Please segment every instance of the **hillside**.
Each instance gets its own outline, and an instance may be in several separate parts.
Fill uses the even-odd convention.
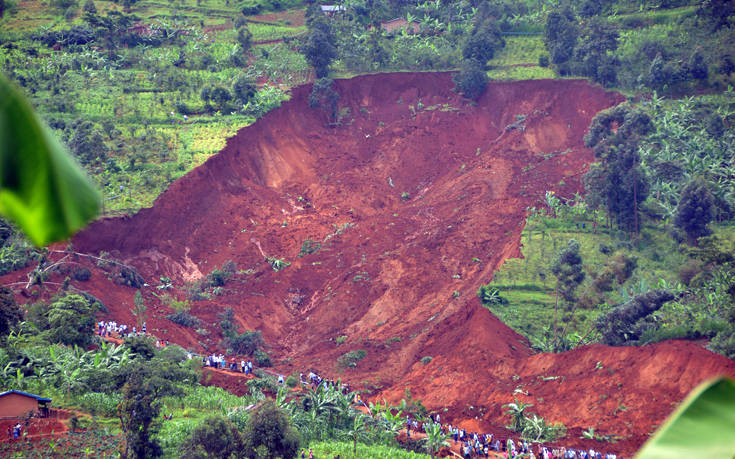
[[[208,338],[164,319],[169,310],[161,307],[149,319],[149,330],[183,346],[211,352],[218,347],[217,313],[231,306],[242,329],[261,330],[281,373],[311,369],[372,390],[375,397],[397,402],[407,388],[431,410],[449,409],[447,418],[453,422],[478,418],[485,427],[499,428],[507,421],[500,406],[518,396],[535,404],[540,415],[578,430],[590,427],[624,438],[619,450],[630,454],[691,388],[707,377],[724,372],[735,375],[735,364],[692,343],[674,342],[640,348],[583,347],[569,354],[532,354],[526,342],[481,306],[474,293],[508,257],[517,257],[527,207],[542,203],[547,190],[566,197],[581,190],[580,177],[593,157],[582,145],[582,136],[594,114],[623,100],[581,80],[492,83],[476,105],[452,93],[450,74],[401,74],[362,76],[337,82],[342,124],[327,126],[322,111],[308,108],[309,87],[294,88],[291,99],[230,139],[224,150],[170,186],[152,206],[131,217],[101,219],[73,239],[75,249],[95,254],[103,250],[135,266],[151,285],[143,296],[153,303],[157,277],[171,277],[181,299],[185,282],[195,281],[230,259],[241,269],[216,298],[192,302],[191,312],[208,328]],[[100,298],[117,321],[132,323],[132,289],[112,285],[96,274],[84,288]],[[336,359],[348,351],[364,349],[367,356],[352,369],[340,368]],[[307,238],[322,245],[317,252],[298,257],[302,244]],[[276,272],[264,258],[283,258],[292,264]],[[425,355],[434,358],[427,364],[419,362]]]

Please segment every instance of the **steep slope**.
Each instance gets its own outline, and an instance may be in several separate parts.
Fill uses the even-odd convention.
[[[169,187],[152,206],[131,217],[99,220],[74,239],[76,249],[94,253],[105,250],[137,266],[149,281],[169,275],[179,285],[198,279],[229,259],[242,270],[214,300],[194,302],[193,313],[207,323],[208,338],[163,320],[164,311],[147,289],[146,297],[155,304],[149,329],[185,346],[210,350],[217,346],[217,312],[230,305],[244,329],[261,329],[283,371],[314,369],[379,391],[390,399],[399,400],[407,386],[431,409],[449,408],[449,417],[482,419],[495,425],[504,423],[500,404],[512,401],[514,388],[546,376],[561,376],[566,383],[539,385],[539,413],[577,428],[612,423],[620,436],[647,433],[696,382],[723,370],[735,375],[735,366],[695,345],[679,343],[622,351],[592,346],[569,355],[533,356],[522,338],[481,307],[474,293],[507,257],[520,257],[519,243],[527,207],[542,205],[548,189],[565,196],[581,190],[580,178],[593,158],[581,140],[590,120],[599,111],[623,101],[621,96],[576,80],[492,83],[476,105],[453,93],[450,73],[402,74],[363,76],[337,82],[341,122],[330,127],[323,111],[307,107],[310,87],[295,88],[289,101],[230,139],[223,151]],[[579,377],[610,391],[625,390],[622,403],[642,411],[624,410],[603,416],[573,406],[583,385],[569,383]],[[95,289],[115,317],[131,322],[132,291],[103,287],[104,280],[93,279]],[[636,378],[660,352],[675,360],[679,346],[687,350],[677,365],[658,365],[655,380]],[[367,356],[353,369],[340,369],[336,359],[346,351],[364,349]],[[644,406],[649,390],[663,389],[660,410]],[[275,273],[264,258],[286,258],[292,265]],[[319,252],[298,257],[306,238],[321,244]],[[594,370],[596,360],[617,372],[617,376]],[[638,381],[634,385],[615,386],[622,376]],[[434,357],[428,366],[419,362],[424,355]],[[334,341],[339,335],[347,338],[340,346]],[[632,446],[642,437],[631,437]]]

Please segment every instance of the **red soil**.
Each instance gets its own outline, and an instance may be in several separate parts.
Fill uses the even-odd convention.
[[[65,421],[73,415],[73,412],[66,410],[61,410],[51,409],[48,417],[42,418],[35,417],[30,419],[27,425],[23,419],[0,419],[0,441],[5,442],[9,441],[23,441],[23,439],[35,440],[36,439],[63,435],[69,430]],[[10,426],[11,430],[19,422],[22,426],[26,436],[17,440],[13,440],[12,437],[8,438],[7,431]]]
[[[582,136],[596,112],[621,102],[623,97],[575,80],[492,83],[476,105],[455,95],[449,73],[403,73],[361,77],[335,82],[343,115],[341,126],[327,127],[322,111],[308,108],[309,87],[295,87],[290,100],[229,140],[223,151],[173,184],[148,208],[131,217],[100,219],[73,240],[76,249],[96,254],[103,249],[137,266],[152,286],[144,290],[150,313],[149,329],[160,337],[196,350],[215,350],[219,341],[217,312],[232,306],[243,329],[261,329],[282,374],[311,368],[328,377],[342,377],[354,386],[374,388],[376,396],[398,402],[406,387],[430,409],[449,408],[442,418],[454,423],[464,420],[498,433],[508,421],[500,405],[512,401],[517,386],[529,394],[519,396],[549,421],[568,425],[574,444],[581,430],[594,426],[597,432],[625,437],[612,449],[629,455],[697,382],[719,373],[735,374],[735,363],[689,342],[669,342],[641,348],[586,347],[560,355],[533,355],[526,341],[482,307],[474,294],[507,257],[517,257],[527,207],[542,205],[547,189],[565,197],[582,190],[580,179],[594,156],[583,147]],[[241,271],[217,298],[194,303],[193,313],[205,322],[209,335],[174,325],[163,317],[169,311],[152,295],[159,276],[170,276],[179,287],[206,274],[227,260],[234,260]],[[103,299],[113,319],[132,324],[133,289],[115,286],[97,271],[83,288]],[[368,351],[355,369],[339,369],[336,357],[356,348]],[[241,392],[245,380],[210,371],[210,382]],[[306,238],[323,242],[319,253],[297,257]],[[287,259],[293,264],[277,273],[264,261],[264,255]],[[524,114],[523,129],[505,129]],[[338,346],[333,339],[346,334],[346,342]],[[434,357],[428,365],[419,362],[423,356]]]

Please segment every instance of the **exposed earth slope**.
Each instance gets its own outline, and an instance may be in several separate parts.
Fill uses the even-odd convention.
[[[309,86],[294,89],[290,100],[232,138],[223,151],[170,186],[151,207],[131,217],[98,220],[74,239],[75,249],[96,254],[104,250],[136,266],[152,285],[144,295],[152,306],[148,329],[186,347],[214,349],[218,342],[218,312],[230,305],[243,329],[261,329],[282,372],[312,368],[327,376],[339,376],[395,401],[402,397],[405,386],[430,409],[449,408],[446,419],[476,419],[482,428],[507,424],[500,405],[512,401],[516,386],[529,394],[518,397],[535,404],[534,411],[551,421],[628,437],[614,448],[630,453],[696,383],[722,371],[735,375],[735,363],[692,343],[672,342],[641,348],[586,347],[564,355],[532,355],[525,340],[480,306],[475,293],[507,257],[517,257],[527,206],[542,206],[547,189],[566,196],[581,190],[580,178],[594,158],[581,139],[595,113],[623,101],[621,96],[576,80],[492,83],[476,105],[453,93],[450,73],[403,73],[360,77],[336,82],[342,122],[329,126],[324,111],[308,107]],[[167,312],[152,295],[159,276],[170,276],[178,287],[199,278],[231,259],[241,271],[227,284],[222,295],[193,303],[192,313],[208,323],[208,338],[163,319]],[[132,323],[133,289],[115,286],[97,272],[83,288],[100,297],[117,320]],[[364,348],[367,356],[353,369],[340,369],[336,359],[345,352]],[[321,243],[320,251],[298,257],[305,239]],[[290,260],[291,265],[275,273],[265,256]],[[429,364],[419,362],[424,355],[434,357]],[[343,334],[347,339],[339,346],[334,340]]]

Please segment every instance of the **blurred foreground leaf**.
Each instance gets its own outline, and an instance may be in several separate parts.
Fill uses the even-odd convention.
[[[101,200],[100,193],[68,153],[63,145],[37,116],[27,101],[9,81],[0,74],[0,212],[15,222],[35,245],[41,246],[67,238],[97,215]]]
[[[686,458],[719,458],[730,459],[735,457],[735,381],[722,377],[703,383],[693,390],[677,409],[645,444],[637,454],[635,459]]]

